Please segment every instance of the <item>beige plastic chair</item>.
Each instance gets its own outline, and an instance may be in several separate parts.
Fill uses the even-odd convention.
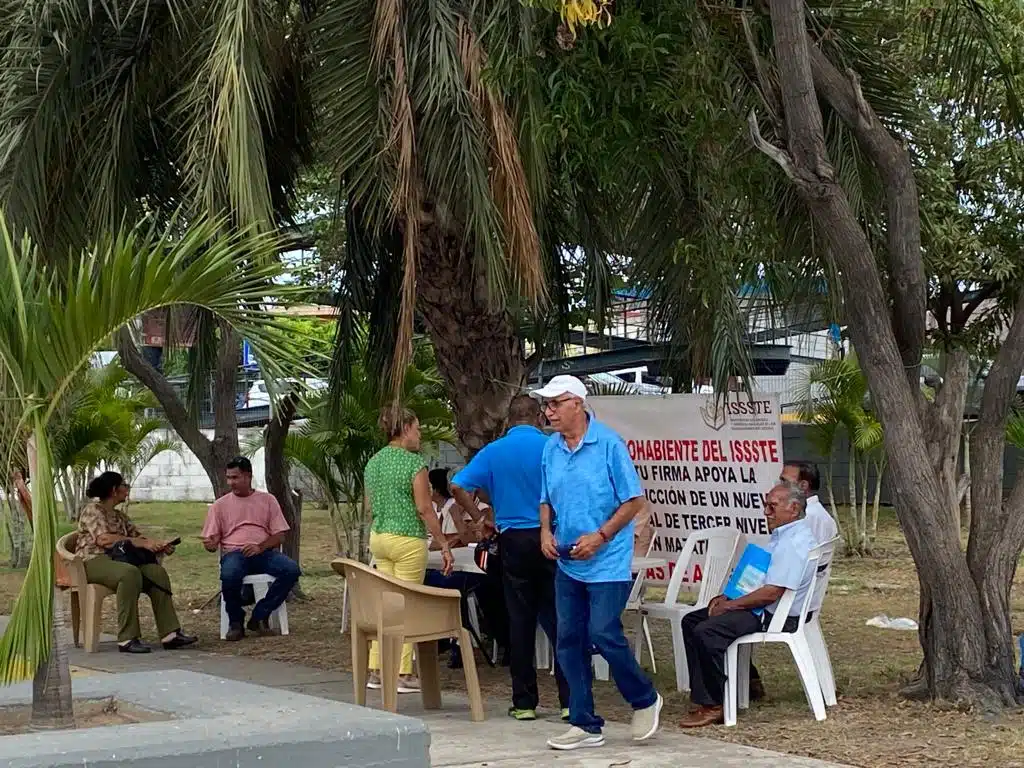
[[[340,558],[332,561],[332,569],[345,577],[349,596],[354,695],[357,705],[365,706],[370,641],[377,640],[380,646],[382,692],[384,708],[392,712],[397,712],[399,666],[404,642],[415,644],[424,709],[441,709],[440,673],[437,640],[455,638],[465,651],[463,660],[472,721],[485,720],[482,698],[469,632],[461,625],[460,594],[457,590],[435,588],[396,579],[356,561]]]
[[[104,599],[116,593],[102,585],[88,583],[83,561],[80,555],[76,553],[78,533],[72,532],[60,538],[57,543],[57,554],[66,562],[71,584],[70,597],[74,646],[79,647],[81,617],[84,610],[85,624],[85,649],[87,653],[95,653],[98,649],[102,620],[102,604]]]

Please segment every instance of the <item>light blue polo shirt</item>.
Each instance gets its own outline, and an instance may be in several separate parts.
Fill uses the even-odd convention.
[[[554,510],[555,537],[559,546],[571,545],[583,535],[593,533],[614,514],[621,505],[644,494],[641,483],[624,442],[616,433],[591,416],[587,431],[575,450],[570,450],[561,434],[555,434],[548,441],[543,451],[541,502],[549,504]],[[633,549],[633,522],[631,522],[587,560],[559,559],[559,568],[571,578],[588,583],[630,581]]]
[[[549,438],[536,426],[520,425],[510,428],[505,435],[482,448],[465,467],[454,476],[451,483],[469,492],[482,489],[487,493],[494,510],[496,527],[501,531],[511,529],[532,529],[540,527],[539,512],[541,488],[541,464],[544,447]]]
[[[789,616],[798,616],[812,579],[814,571],[808,562],[810,551],[818,545],[814,532],[805,518],[783,525],[771,532],[767,549],[772,556],[763,584],[796,590]],[[773,614],[778,610],[778,600],[766,609]]]

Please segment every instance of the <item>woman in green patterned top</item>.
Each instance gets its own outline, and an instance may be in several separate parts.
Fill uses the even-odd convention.
[[[450,573],[453,563],[452,555],[433,507],[426,463],[420,454],[420,427],[415,413],[405,408],[396,415],[392,409],[386,408],[382,411],[380,424],[388,435],[389,444],[370,459],[364,471],[365,502],[368,506],[371,518],[370,550],[380,571],[399,579],[422,584],[426,569],[428,551],[427,534],[443,544],[441,548],[445,574]],[[399,693],[418,692],[421,688],[412,671],[412,646],[407,644],[403,647],[398,688]],[[381,687],[379,648],[374,642],[370,649],[368,687],[377,689]]]

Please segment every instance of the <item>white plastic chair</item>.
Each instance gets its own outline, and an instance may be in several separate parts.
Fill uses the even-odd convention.
[[[741,536],[735,528],[718,527],[692,533],[687,537],[685,545],[677,557],[664,601],[660,602],[641,601],[640,610],[644,618],[645,629],[648,618],[667,619],[671,625],[677,691],[689,691],[689,677],[682,631],[682,618],[689,613],[706,607],[712,598],[721,594],[733,564]],[[697,547],[700,542],[706,542],[700,587],[695,604],[679,603],[678,598],[684,576],[690,570],[697,553]],[[635,646],[637,662],[641,660],[641,647],[638,636]],[[650,646],[650,637],[648,629],[648,648],[653,660],[653,651]]]
[[[642,644],[645,639],[652,664],[652,672],[656,674],[657,670],[650,630],[646,615],[642,611],[642,600],[646,585],[646,571],[639,571],[636,576],[624,611],[638,614],[639,621],[634,638],[634,654],[639,664],[642,657]],[[654,549],[658,537],[656,533],[651,539],[648,549],[645,553],[645,557],[649,557]]]
[[[546,634],[539,623],[536,628],[535,645],[535,667],[538,669],[550,669],[550,673],[554,675],[554,651]]]
[[[837,701],[833,670],[820,623],[820,617],[830,578],[834,549],[839,540],[839,536],[815,549],[820,550],[814,593],[810,608],[812,615],[806,619],[804,629],[812,653],[814,664],[819,680],[826,707],[836,706]]]
[[[724,700],[724,722],[726,726],[736,726],[738,708],[747,708],[749,704],[749,671],[752,646],[772,642],[786,643],[792,653],[806,696],[817,721],[826,720],[826,707],[822,677],[818,668],[828,665],[829,698],[835,703],[835,695],[830,663],[819,628],[808,632],[807,614],[811,611],[815,612],[811,623],[816,624],[829,579],[834,542],[830,541],[812,549],[808,561],[808,567],[812,569],[811,583],[799,612],[798,624],[794,632],[782,631],[793,606],[795,591],[787,589],[780,600],[767,631],[753,633],[739,638],[731,644],[726,653],[726,686]],[[819,561],[825,563],[820,573],[818,568]],[[815,632],[814,649],[810,636]]]
[[[270,585],[275,581],[274,577],[267,574],[256,574],[247,576],[243,580],[243,584],[252,585],[257,603],[266,596]],[[287,610],[287,602],[283,602],[280,607],[273,612],[269,618],[270,626],[279,630],[282,636],[289,634],[289,628]],[[220,635],[221,641],[226,639],[230,622],[222,595],[220,600],[221,612]]]

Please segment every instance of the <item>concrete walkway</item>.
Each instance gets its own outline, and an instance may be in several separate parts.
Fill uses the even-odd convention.
[[[632,744],[627,725],[611,724],[606,728],[606,744],[604,748],[557,753],[544,746],[547,738],[566,729],[553,712],[533,723],[516,722],[505,715],[506,702],[489,701],[488,720],[484,723],[471,723],[466,697],[445,693],[442,711],[424,711],[418,695],[401,695],[398,712],[425,720],[431,732],[431,759],[435,768],[521,768],[525,766],[558,766],[562,768],[694,768],[741,766],[747,768],[838,768],[834,764],[695,737],[668,728],[644,744]],[[347,673],[320,670],[282,662],[213,653],[204,649],[171,653],[158,650],[147,656],[131,656],[117,653],[114,644],[106,641],[95,655],[73,648],[70,661],[79,675],[171,669],[183,669],[339,701],[353,702],[352,679]],[[370,690],[367,703],[372,707],[381,707],[379,693]]]

